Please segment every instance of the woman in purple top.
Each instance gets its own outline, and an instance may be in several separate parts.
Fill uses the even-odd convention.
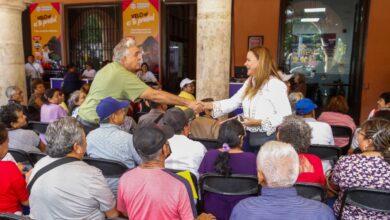
[[[67,116],[66,112],[63,108],[59,106],[59,100],[60,102],[59,95],[59,90],[55,89],[47,89],[42,97],[43,104],[41,108],[41,122],[43,122],[50,123],[59,119],[60,118]]]
[[[340,210],[341,199],[345,190],[355,187],[359,187],[375,189],[383,189],[390,190],[390,164],[385,160],[390,158],[390,152],[389,148],[390,144],[390,122],[384,119],[377,118],[366,121],[361,127],[361,129],[358,133],[359,148],[360,148],[363,154],[355,154],[343,157],[335,165],[331,181],[340,188],[340,192],[334,206],[335,215],[339,214]],[[346,205],[343,210],[342,219],[390,219],[390,213],[371,211],[350,205]]]
[[[237,120],[233,119],[226,122],[221,125],[219,132],[218,141],[223,147],[217,150],[211,150],[206,153],[199,168],[199,174],[212,173],[218,173],[227,176],[234,174],[244,174],[256,176],[257,172],[256,165],[256,157],[253,153],[245,152],[242,149],[243,139],[245,135],[245,131],[243,125]],[[230,196],[207,192],[203,195],[204,203],[204,212],[213,214],[218,220],[228,219],[234,206],[241,200],[249,196]]]

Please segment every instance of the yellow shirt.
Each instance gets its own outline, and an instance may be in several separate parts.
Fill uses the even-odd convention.
[[[191,94],[187,92],[183,91],[182,90],[178,96],[188,100],[194,101],[196,100],[195,97]],[[188,109],[188,107],[182,106],[174,106],[178,108],[179,108],[184,111],[184,110]]]

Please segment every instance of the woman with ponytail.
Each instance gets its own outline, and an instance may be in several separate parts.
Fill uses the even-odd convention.
[[[359,147],[362,153],[343,157],[338,161],[334,168],[332,176],[332,183],[340,188],[340,192],[334,206],[334,210],[336,214],[339,213],[340,209],[341,200],[344,191],[350,188],[355,187],[390,190],[390,165],[388,159],[389,159],[390,145],[390,121],[379,118],[374,118],[363,123],[358,133],[358,139]],[[389,219],[389,214],[384,212],[370,211],[350,205],[346,205],[343,211],[342,219]]]
[[[245,134],[245,130],[242,124],[238,120],[234,119],[222,124],[219,131],[218,141],[221,147],[220,149],[208,151],[204,157],[199,168],[199,174],[212,173],[217,173],[226,176],[233,174],[257,175],[256,164],[256,155],[248,152],[243,152],[242,145]],[[204,211],[212,214],[218,219],[229,219],[233,207],[241,200],[249,196],[230,196],[207,192],[204,196]]]

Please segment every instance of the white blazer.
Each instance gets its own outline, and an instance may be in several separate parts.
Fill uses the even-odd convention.
[[[242,105],[244,116],[250,118],[263,121],[262,122],[261,126],[255,127],[246,127],[247,130],[251,132],[266,132],[268,136],[274,133],[277,127],[281,124],[284,117],[292,114],[291,107],[288,99],[287,90],[285,83],[275,77],[272,76],[259,90],[253,98],[243,97],[245,90],[248,85],[251,78],[247,79],[244,84],[235,95],[228,99],[213,102],[213,117],[219,117],[233,111]]]

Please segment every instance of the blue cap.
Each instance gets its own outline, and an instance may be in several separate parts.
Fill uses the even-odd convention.
[[[295,104],[296,113],[299,115],[304,115],[308,114],[312,111],[317,108],[317,106],[312,100],[307,98],[304,98],[300,100]]]
[[[106,119],[108,117],[112,114],[120,109],[121,109],[125,108],[129,106],[129,101],[119,101],[111,97],[107,97],[103,99],[102,99],[96,108],[97,115],[98,115],[100,120]]]

